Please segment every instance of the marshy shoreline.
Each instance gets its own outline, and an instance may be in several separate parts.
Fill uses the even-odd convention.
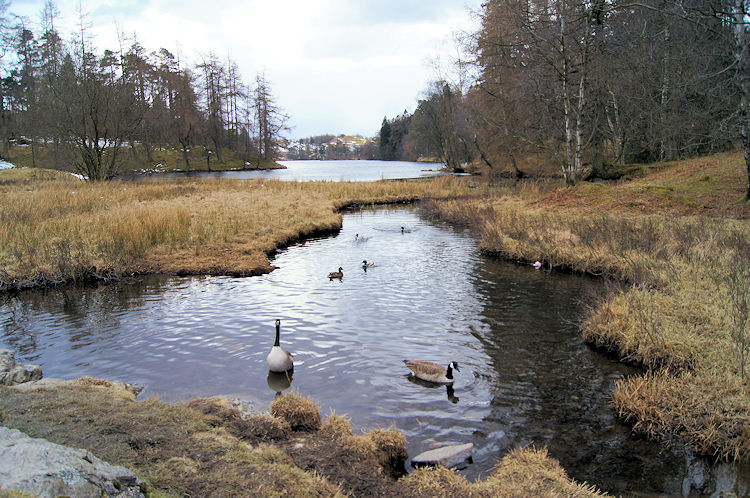
[[[106,268],[113,276],[150,273],[252,275],[274,270],[269,258],[278,250],[307,237],[337,232],[341,227],[341,210],[357,206],[422,201],[423,214],[474,229],[483,253],[524,264],[539,260],[549,269],[571,271],[613,280],[612,291],[591,306],[581,325],[584,339],[646,369],[645,374],[617,381],[612,403],[618,415],[638,432],[663,444],[686,444],[700,454],[727,460],[747,461],[750,456],[750,398],[737,343],[740,338],[731,334],[732,300],[732,279],[747,282],[747,274],[732,271],[747,267],[750,205],[740,202],[742,187],[740,154],[724,154],[677,163],[642,178],[605,185],[583,184],[576,188],[548,191],[530,184],[509,191],[467,179],[442,178],[419,182],[333,183],[286,184],[267,180],[146,182],[137,187],[129,183],[88,184],[72,180],[0,183],[3,214],[1,223],[3,282],[88,282],[94,269]],[[400,486],[396,494],[414,496],[462,494],[479,497],[498,492],[521,495],[554,489],[563,494],[596,495],[594,489],[570,482],[562,469],[541,450],[513,450],[488,480],[471,484],[450,470],[420,471],[394,482],[381,470],[378,479]],[[157,496],[191,492],[181,480],[192,474],[191,486],[200,486],[194,475],[202,462],[176,454],[132,465]],[[34,434],[75,445],[92,445],[85,435],[68,435],[71,412],[45,406],[50,419],[27,428]],[[23,426],[23,410],[10,407],[42,402],[0,388],[5,425]],[[244,440],[227,428],[226,420],[236,420],[236,415],[222,415],[224,422],[200,420],[185,424],[203,424],[196,434],[210,432],[225,452],[228,437]],[[285,465],[299,469],[299,462],[283,451],[272,438],[250,444],[270,445],[272,456],[257,465]],[[131,439],[143,432],[160,431],[158,417],[144,408],[143,425],[114,431]],[[327,487],[347,480],[332,473],[330,481],[309,485],[323,496],[357,491],[347,485]],[[75,387],[80,400],[112,390],[105,383]],[[119,464],[129,461],[113,442],[112,448],[98,448]],[[370,443],[347,450],[371,460],[377,452]],[[88,400],[74,410],[94,420],[94,402]],[[135,406],[183,410],[154,400],[139,402]],[[329,452],[336,436],[315,443],[320,451]],[[333,413],[325,424],[339,424],[346,435],[352,431]],[[232,465],[255,459],[238,452]],[[273,481],[274,489],[284,489],[285,483]],[[267,472],[260,482],[272,483]]]

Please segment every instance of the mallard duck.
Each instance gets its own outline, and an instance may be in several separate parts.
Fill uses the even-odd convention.
[[[343,268],[339,266],[338,271],[337,271],[329,273],[328,278],[331,279],[341,279],[343,276]]]
[[[276,331],[275,342],[271,350],[267,356],[266,361],[271,372],[285,372],[293,368],[293,355],[280,347],[280,320],[277,319],[275,323],[276,325]]]
[[[452,361],[448,364],[447,368],[433,362],[418,360],[403,360],[404,364],[412,372],[414,376],[424,381],[441,384],[450,384],[454,383],[453,370],[460,371],[457,363]]]
[[[371,268],[376,266],[375,263],[369,263],[365,260],[363,260],[362,263],[362,265],[364,269]]]

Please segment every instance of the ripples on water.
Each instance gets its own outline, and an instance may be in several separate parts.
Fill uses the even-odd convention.
[[[251,400],[264,410],[284,383],[268,374],[264,359],[273,342],[275,318],[282,319],[281,345],[296,354],[292,386],[321,405],[324,416],[332,409],[350,416],[358,429],[395,426],[407,434],[411,456],[441,444],[474,442],[474,464],[463,472],[472,479],[487,474],[509,449],[525,445],[546,446],[574,479],[590,481],[611,492],[684,494],[743,486],[748,472],[733,466],[715,466],[681,451],[661,451],[657,445],[632,438],[627,428],[616,422],[608,402],[614,378],[632,371],[583,345],[575,321],[580,313],[578,304],[599,283],[585,278],[553,275],[480,257],[474,240],[463,230],[424,222],[410,209],[384,209],[347,214],[339,236],[308,241],[279,253],[274,262],[280,269],[261,277],[142,278],[133,283],[5,296],[0,307],[0,345],[16,350],[19,362],[42,363],[46,377],[72,378],[85,375],[145,384],[144,398],[153,394],[166,401],[184,401],[194,397],[226,394]],[[401,361],[408,358],[460,363],[454,389],[413,383]],[[342,281],[325,278],[340,266],[345,269]],[[378,265],[364,272],[360,263],[365,259]],[[401,234],[401,225],[412,230]]]

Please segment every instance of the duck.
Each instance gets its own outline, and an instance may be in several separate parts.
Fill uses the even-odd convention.
[[[457,362],[451,361],[446,368],[439,364],[427,361],[419,360],[403,360],[404,364],[412,373],[417,378],[425,381],[440,384],[450,384],[454,383],[453,370],[460,371]]]
[[[343,276],[343,268],[339,266],[338,271],[337,271],[329,273],[328,278],[331,279],[341,279]]]
[[[401,233],[411,233],[411,229],[406,228],[403,226],[401,226]]]
[[[362,266],[364,269],[371,268],[376,266],[375,263],[369,263],[365,260],[362,261]]]
[[[279,373],[288,371],[293,369],[293,355],[280,347],[280,320],[275,320],[276,331],[275,342],[266,359],[270,371]]]

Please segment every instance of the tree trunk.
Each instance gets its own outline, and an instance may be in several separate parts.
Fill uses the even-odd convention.
[[[36,160],[36,138],[35,134],[31,134],[31,143],[32,163],[32,167],[36,168],[37,167]]]
[[[669,78],[668,51],[663,54],[662,69],[662,77],[660,111],[661,128],[660,153],[660,161],[672,160],[669,143],[668,130],[667,120],[668,122],[667,108],[669,84]],[[665,51],[669,44],[670,36],[669,27],[664,29],[664,41]]]
[[[190,165],[188,153],[188,147],[190,143],[190,136],[192,132],[192,124],[189,124],[187,133],[183,137],[181,133],[179,137],[178,135],[178,139],[182,147],[183,158],[185,163],[186,171],[189,172],[190,170]]]
[[[748,29],[747,15],[745,7],[745,0],[734,0],[733,10],[734,34],[734,55],[738,69],[734,77],[740,94],[740,102],[738,111],[740,122],[740,133],[742,141],[747,175],[747,188],[745,194],[745,201],[750,201],[750,59],[748,39]]]

